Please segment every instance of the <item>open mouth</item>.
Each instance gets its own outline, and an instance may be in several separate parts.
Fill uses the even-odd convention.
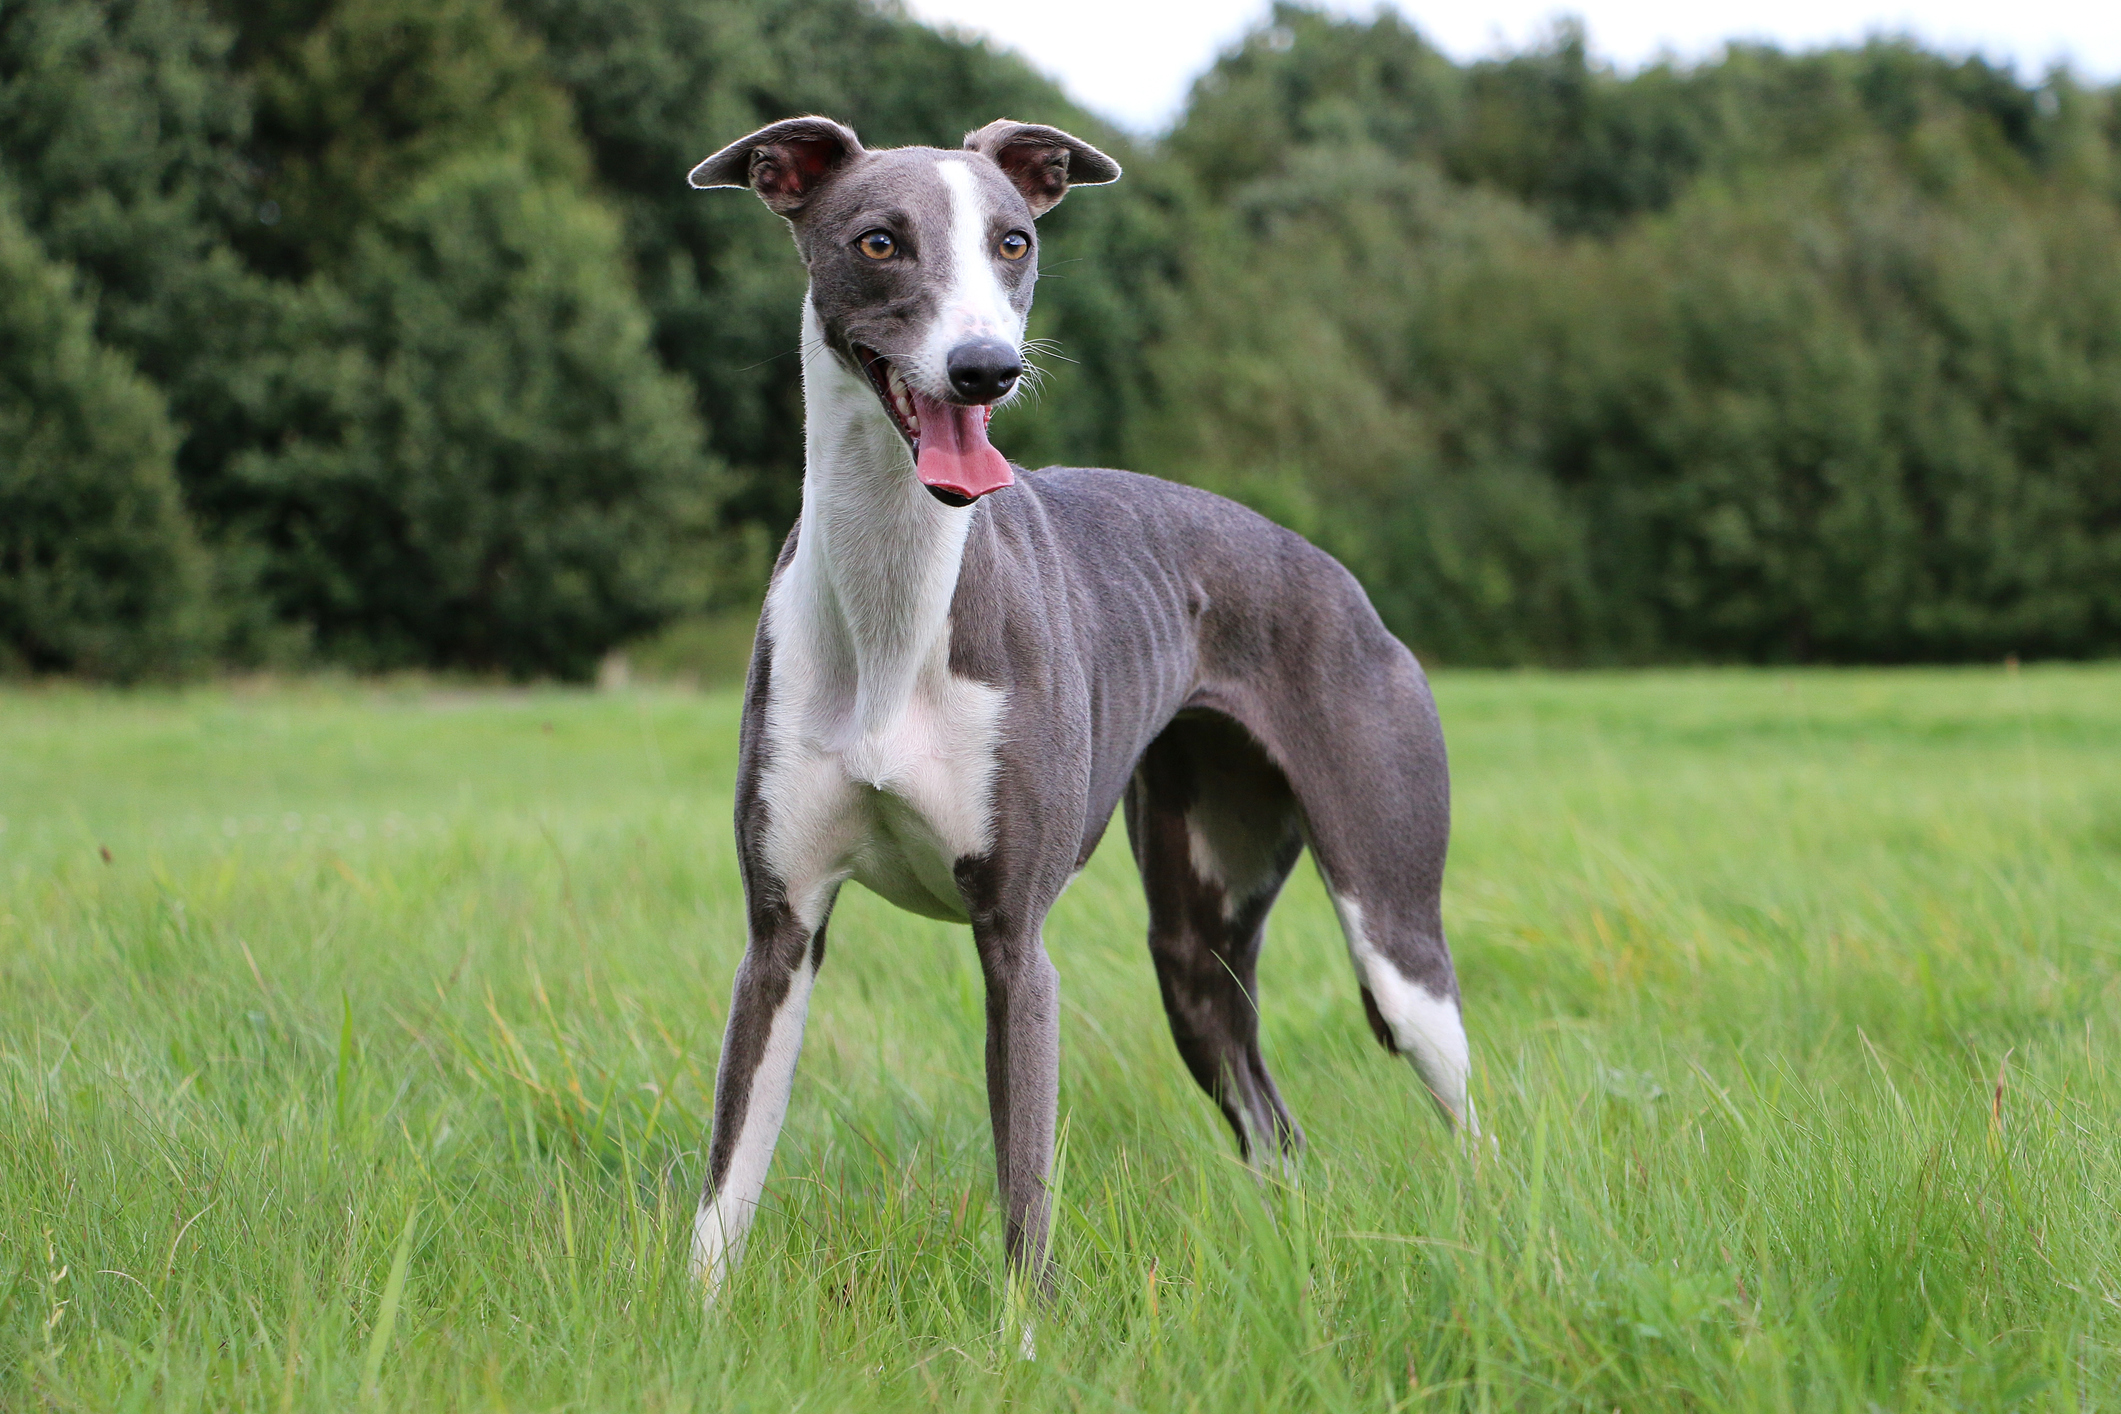
[[[890,360],[873,350],[857,345],[854,350],[876,393],[914,453],[917,475],[930,494],[953,508],[968,506],[979,497],[1013,484],[1013,469],[986,437],[992,406],[957,404],[930,397],[909,385]]]

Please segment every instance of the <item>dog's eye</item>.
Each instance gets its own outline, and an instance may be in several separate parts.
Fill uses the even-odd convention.
[[[893,256],[897,250],[896,242],[888,232],[879,229],[867,232],[858,238],[857,245],[863,254],[872,260],[885,260]]]
[[[1001,239],[998,249],[1000,254],[1004,259],[1013,261],[1022,259],[1030,250],[1030,241],[1024,233],[1019,231],[1011,231]]]

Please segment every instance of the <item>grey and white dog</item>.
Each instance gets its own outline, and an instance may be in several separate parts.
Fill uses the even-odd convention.
[[[1022,348],[1039,256],[1035,222],[1074,185],[1113,182],[1121,169],[1097,149],[1055,128],[1000,120],[968,136],[962,149],[869,150],[841,123],[808,116],[774,124],[725,147],[689,174],[693,187],[749,187],[788,222],[810,278],[801,337],[807,444],[801,518],[779,555],[757,637],[742,721],[736,824],[749,930],[720,1057],[708,1174],[695,1228],[693,1263],[712,1296],[738,1258],[781,1129],[832,903],[849,878],[919,915],[970,923],[986,986],[986,1075],[1010,1273],[1037,1286],[1047,1277],[1048,1199],[1058,1088],[1058,977],[1043,944],[1042,923],[1121,805],[1148,901],[1150,950],[1178,1051],[1256,1164],[1294,1152],[1303,1141],[1259,1053],[1254,977],[1267,912],[1304,845],[1310,846],[1344,927],[1370,1025],[1385,1048],[1407,1057],[1447,1121],[1472,1134],[1467,1045],[1439,908],[1450,808],[1444,742],[1424,674],[1341,565],[1299,537],[1220,497],[1161,480],[1103,469],[1016,470],[988,443],[986,419],[1023,386]]]

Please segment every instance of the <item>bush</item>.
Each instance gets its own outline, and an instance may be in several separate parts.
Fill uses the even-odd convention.
[[[1411,33],[1388,16],[1366,27],[1283,10],[1287,43],[1258,36],[1205,80],[1174,143],[1216,198],[1195,226],[1150,366],[1160,394],[1130,428],[1136,463],[1230,492],[1301,528],[1347,560],[1397,631],[1444,661],[1597,663],[1687,659],[1891,661],[2121,653],[2121,226],[2100,99],[2058,79],[2034,93],[1999,72],[1887,44],[1798,58],[1744,49],[1715,65],[1624,80],[1586,64],[1578,37],[1452,78]],[[1511,139],[1504,119],[1544,113],[1555,123]]]
[[[800,501],[802,415],[795,349],[802,278],[780,222],[756,203],[683,185],[695,160],[748,127],[804,110],[845,117],[873,144],[944,143],[998,115],[1059,123],[1121,153],[1129,179],[1066,203],[1042,225],[1044,276],[1032,333],[1058,342],[1037,389],[995,431],[1019,460],[1131,465],[1235,493],[1341,554],[1398,631],[1435,657],[1470,662],[1953,658],[2121,652],[2121,350],[2121,95],[1884,42],[1801,54],[1737,45],[1713,62],[1613,72],[1570,25],[1525,52],[1460,66],[1389,12],[1358,22],[1284,4],[1201,80],[1169,141],[1142,151],[1104,130],[1023,63],[869,0],[17,0],[0,7],[0,151],[29,237],[81,283],[64,287],[92,342],[160,390],[185,506],[212,551],[224,659],[273,657],[291,643],[356,667],[413,665],[582,676],[619,639],[748,602]],[[16,648],[17,658],[88,663],[79,651]]]
[[[341,283],[315,283],[282,396],[308,408],[305,435],[240,458],[230,473],[271,557],[263,585],[286,618],[312,625],[325,656],[363,668],[448,665],[585,678],[608,647],[706,599],[719,565],[707,537],[722,490],[716,467],[703,453],[685,386],[655,363],[645,317],[627,286],[616,224],[596,206],[509,156],[472,156],[432,174],[357,238]]]
[[[492,0],[223,0],[256,107],[249,145],[259,219],[236,226],[234,246],[271,296],[251,313],[245,359],[223,377],[234,430],[190,485],[220,533],[242,551],[252,599],[325,658],[364,669],[412,665],[582,677],[614,642],[710,601],[753,544],[742,536],[707,537],[727,488],[682,386],[658,366],[617,225],[589,187],[590,166],[566,92],[551,81],[545,52]]]
[[[181,508],[173,463],[176,437],[158,393],[118,354],[95,341],[92,309],[67,271],[46,258],[0,191],[0,658],[33,670],[74,672],[121,679],[184,669],[206,648],[205,560]]]
[[[231,244],[231,232],[258,224],[248,156],[251,94],[230,61],[231,33],[188,0],[12,0],[0,9],[0,159],[8,168],[22,218],[48,253],[80,274],[100,340],[123,353],[164,392],[181,433],[177,462],[196,512],[213,527],[215,478],[232,449],[270,433],[245,422],[241,389],[255,373],[254,350],[273,325],[275,290],[248,270]]]

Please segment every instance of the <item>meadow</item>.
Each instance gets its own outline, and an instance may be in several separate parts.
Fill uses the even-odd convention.
[[[1026,1363],[1008,1338],[980,1065],[980,981],[967,934],[844,894],[764,1215],[727,1306],[705,1316],[684,1271],[719,1036],[743,932],[729,825],[737,703],[733,692],[512,690],[318,680],[117,693],[54,686],[0,691],[0,1406],[22,1409],[851,1409],[2080,1410],[2121,1406],[2121,1076],[2121,668],[1992,669],[1439,675],[1457,802],[1447,912],[1475,1051],[1474,1099],[1498,1146],[1463,1153],[1368,1030],[1340,938],[1308,864],[1273,917],[1260,984],[1267,1055],[1311,1145],[1292,1175],[1255,1180],[1177,1059],[1160,1011],[1120,824],[1046,928],[1065,998],[1057,1292]]]

